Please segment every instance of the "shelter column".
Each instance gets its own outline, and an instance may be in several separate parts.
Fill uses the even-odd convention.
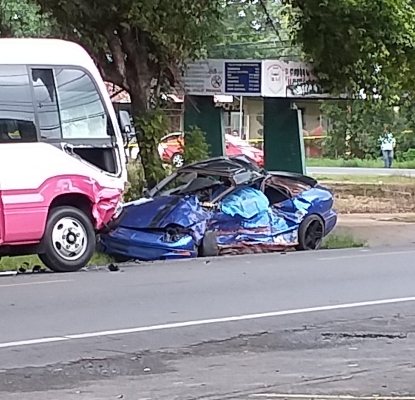
[[[209,146],[211,157],[223,156],[225,147],[224,144],[224,120],[223,109],[215,106],[212,96],[186,96],[185,101],[184,126],[184,131],[189,131],[192,126],[196,126],[206,133],[206,139]]]
[[[305,173],[302,127],[301,119],[297,110],[292,107],[292,100],[284,98],[272,98],[266,97],[264,100],[264,142],[265,168],[270,171],[282,171],[298,173]]]

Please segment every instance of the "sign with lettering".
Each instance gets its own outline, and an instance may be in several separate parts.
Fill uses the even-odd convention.
[[[262,72],[263,76],[262,85],[262,97],[325,97],[330,96],[324,92],[315,75],[311,64],[299,62],[276,60],[265,60],[262,64]]]
[[[194,95],[200,95],[211,96],[224,94],[224,60],[204,60],[202,61],[193,62],[188,64],[183,76],[181,84],[182,84],[184,90],[177,89],[180,92],[184,91],[185,94]]]
[[[248,96],[252,95],[261,96],[261,86],[262,64],[261,62],[235,61],[230,62],[225,62],[225,93],[227,94]]]
[[[219,95],[289,98],[326,98],[332,96],[324,91],[314,73],[312,64],[294,61],[274,60],[223,60],[209,59],[204,61],[189,62],[181,80],[178,92],[190,95],[212,96]]]

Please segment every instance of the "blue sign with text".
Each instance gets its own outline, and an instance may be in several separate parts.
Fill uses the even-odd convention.
[[[244,95],[261,95],[261,89],[262,67],[262,62],[225,62],[225,94]]]

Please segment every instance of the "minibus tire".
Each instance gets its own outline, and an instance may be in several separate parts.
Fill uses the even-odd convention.
[[[94,254],[96,242],[95,231],[92,223],[89,217],[83,212],[75,207],[67,206],[60,206],[50,210],[42,243],[43,253],[38,255],[41,261],[51,270],[55,272],[74,272],[86,266]],[[75,250],[66,257],[64,253],[72,251]],[[77,251],[83,252],[77,255]]]

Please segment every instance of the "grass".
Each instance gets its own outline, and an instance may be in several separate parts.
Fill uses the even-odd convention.
[[[35,254],[30,256],[8,257],[0,258],[0,271],[13,271],[17,270],[22,266],[30,270],[36,265],[44,266],[43,264]],[[89,264],[90,265],[98,265],[107,264],[112,262],[111,258],[103,254],[97,252],[93,256]],[[29,266],[29,267],[22,265],[26,262]]]
[[[379,158],[375,160],[357,159],[345,159],[311,158],[306,159],[306,165],[310,167],[348,167],[371,168],[384,168],[383,160]],[[398,169],[415,169],[415,160],[413,161],[394,161],[393,168]]]
[[[346,234],[331,234],[325,238],[321,249],[334,249],[355,248],[367,246],[365,242],[355,239],[352,235]],[[15,271],[22,267],[24,263],[28,263],[29,267],[24,267],[30,270],[36,265],[44,266],[40,261],[37,256],[33,255],[31,256],[7,257],[0,259],[0,271]],[[95,253],[89,264],[90,265],[102,265],[112,262],[111,258],[101,253]]]
[[[320,182],[333,182],[356,183],[376,183],[399,184],[415,184],[415,178],[407,176],[399,175],[387,175],[383,176],[371,175],[336,175],[314,175],[312,176]]]
[[[336,249],[357,248],[364,247],[367,245],[364,241],[357,239],[352,235],[348,234],[340,234],[332,233],[325,238],[321,249]]]

